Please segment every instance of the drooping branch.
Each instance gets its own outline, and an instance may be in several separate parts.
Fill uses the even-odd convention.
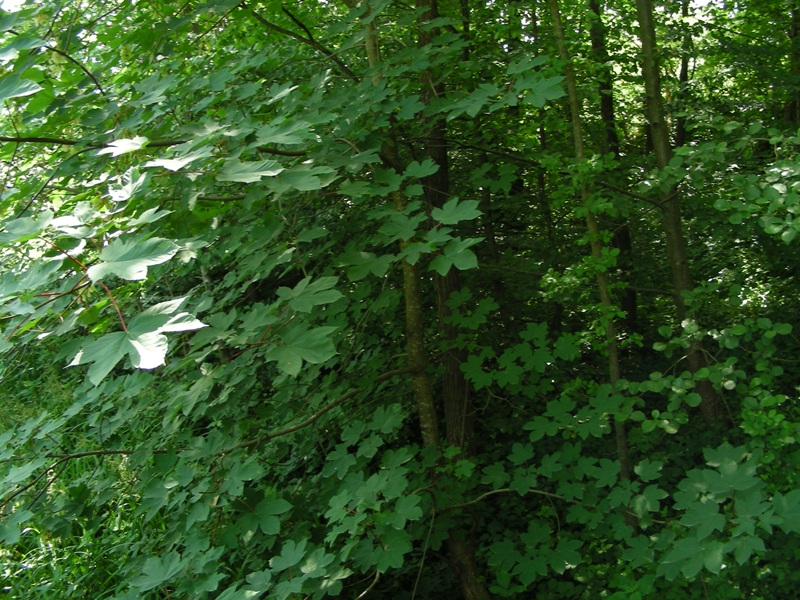
[[[299,423],[263,435],[219,452],[220,456],[230,453],[234,450],[254,446],[266,441],[292,433],[309,426],[321,418],[321,417],[346,401],[364,392],[361,388],[349,392],[323,407],[312,415]],[[67,462],[74,459],[96,456],[123,455],[130,455],[137,451],[132,449],[117,449],[115,450],[101,450],[72,453],[61,453],[47,456],[57,459],[31,481],[15,490],[0,501],[0,507],[7,505],[11,500],[33,487],[50,472]],[[394,376],[407,374],[411,372],[411,368],[401,368],[384,373],[376,378],[371,389],[375,388],[378,384]],[[169,450],[163,449],[152,450],[153,454],[163,454]],[[52,484],[51,480],[48,485]]]

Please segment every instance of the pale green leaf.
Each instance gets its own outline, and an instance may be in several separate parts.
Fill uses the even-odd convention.
[[[110,143],[104,148],[98,151],[98,155],[110,154],[113,158],[114,157],[141,149],[143,147],[149,142],[148,138],[141,136],[137,136],[133,138],[121,138]]]
[[[112,274],[127,280],[144,280],[147,276],[147,267],[164,263],[174,256],[180,248],[169,240],[158,238],[145,239],[138,237],[116,238],[100,252],[101,263],[89,267],[87,272],[91,280],[95,282]]]
[[[144,167],[162,167],[171,171],[177,171],[202,158],[206,158],[212,156],[212,146],[205,145],[184,155],[179,155],[173,158],[162,158],[149,161],[144,164]]]
[[[244,162],[237,159],[227,159],[216,178],[220,181],[226,181],[246,183],[251,183],[260,181],[264,177],[273,177],[281,173],[284,169],[280,164],[273,160]]]

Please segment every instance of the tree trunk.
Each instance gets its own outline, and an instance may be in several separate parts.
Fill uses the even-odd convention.
[[[604,125],[604,136],[603,153],[611,153],[617,160],[620,156],[620,146],[615,109],[612,74],[610,67],[610,58],[607,47],[601,0],[590,0],[589,5],[592,16],[590,31],[592,49],[595,59],[602,68],[597,76],[601,119]],[[635,332],[637,323],[637,295],[632,282],[633,253],[630,229],[626,220],[617,220],[614,224],[613,244],[619,251],[617,264],[623,281],[627,284],[622,294],[620,303],[625,316],[623,326],[628,333]]]
[[[645,88],[646,112],[657,168],[666,169],[672,156],[672,150],[662,97],[658,64],[656,58],[656,47],[652,0],[636,0],[642,51],[642,71]],[[660,192],[660,204],[668,256],[673,276],[673,288],[677,320],[682,323],[688,315],[683,293],[692,289],[693,285],[686,244],[682,226],[681,211],[677,187],[673,185]],[[700,409],[704,419],[709,425],[717,421],[717,397],[709,381],[699,381],[695,387],[701,398]],[[707,365],[700,344],[696,342],[689,350],[687,357],[688,369],[693,373]]]
[[[453,266],[445,276],[434,274],[434,281],[439,317],[439,326],[444,342],[442,392],[447,444],[460,448],[462,455],[470,453],[473,431],[472,413],[468,383],[460,367],[467,357],[465,349],[458,349],[456,345],[459,327],[448,322],[451,312],[447,304],[450,295],[461,288],[460,277],[457,270]],[[433,117],[426,122],[425,153],[438,167],[436,173],[422,179],[429,208],[441,207],[450,196],[448,148],[446,137],[446,123],[443,117]],[[486,600],[489,595],[480,580],[474,558],[474,549],[459,527],[453,527],[448,534],[448,547],[464,600]],[[426,104],[444,92],[443,85],[437,81],[430,69],[421,74],[421,101]],[[438,18],[437,0],[417,0],[417,8],[421,11],[420,24],[424,25]],[[428,46],[437,34],[437,28],[420,27],[418,43],[420,47]]]
[[[424,342],[423,298],[418,267],[404,260],[402,264],[406,318],[406,337],[409,366],[412,370],[413,387],[424,446],[441,447],[435,398],[428,368],[429,361]],[[459,366],[464,359],[453,348],[453,352],[447,352],[444,360],[445,374],[443,382],[443,392],[447,442],[459,446],[471,437],[471,412],[468,406],[467,385]],[[489,595],[480,581],[474,559],[474,549],[457,528],[448,531],[448,545],[452,564],[465,600],[488,600]],[[449,193],[449,180],[444,119],[436,119],[431,122],[424,151],[439,167],[437,173],[422,180],[428,200],[434,207],[443,204]],[[451,270],[450,274],[435,281],[435,287],[443,333],[448,341],[454,341],[458,329],[445,323],[447,308],[444,303],[452,291],[460,288],[457,271]],[[365,45],[370,66],[375,69],[380,61],[380,55],[377,26],[374,19],[367,23]],[[435,19],[437,12],[435,0],[419,0],[417,7],[422,9],[421,22]],[[401,162],[393,145],[386,143],[381,150],[389,165],[398,170]],[[436,90],[432,75],[427,71],[422,78],[422,99],[426,102]],[[403,210],[408,202],[402,192],[394,192],[392,196],[396,209]],[[422,28],[418,44],[422,46],[429,44],[434,34]],[[372,80],[377,84],[381,78],[375,73]]]
[[[586,161],[581,121],[580,104],[575,75],[570,55],[568,51],[558,3],[558,0],[548,0],[553,22],[554,32],[561,59],[566,63],[565,74],[569,102],[576,161],[580,164]],[[609,289],[608,272],[604,269],[597,269],[596,282],[601,302],[605,315],[605,337],[608,356],[609,382],[614,387],[620,378],[620,364],[616,325],[612,316],[614,307]],[[603,249],[600,226],[589,204],[589,187],[584,184],[581,188],[581,200],[587,210],[586,222],[589,233],[593,258],[597,261],[602,260]],[[630,479],[630,468],[625,423],[614,420],[614,424],[618,458],[620,462],[621,476],[626,479]]]

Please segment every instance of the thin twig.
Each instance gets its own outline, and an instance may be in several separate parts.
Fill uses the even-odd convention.
[[[369,592],[376,586],[380,578],[380,572],[376,568],[375,576],[372,582],[362,593],[357,596],[356,600],[361,600],[366,597]]]
[[[95,76],[76,59],[66,52],[54,47],[47,46],[43,46],[44,49],[49,50],[56,53],[72,62],[82,70],[92,81],[103,96],[108,96]]]

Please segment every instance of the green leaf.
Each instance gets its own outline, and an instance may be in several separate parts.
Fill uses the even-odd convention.
[[[647,482],[657,480],[660,476],[660,472],[664,463],[661,461],[654,461],[652,462],[647,457],[634,467],[634,472],[639,476],[641,480]]]
[[[277,535],[280,531],[280,520],[277,516],[285,513],[292,509],[292,505],[288,502],[280,498],[268,497],[261,501],[255,508],[255,512],[258,519],[258,527],[267,535]]]
[[[177,552],[171,551],[160,557],[152,557],[147,559],[143,567],[141,575],[134,577],[131,581],[131,585],[142,592],[153,589],[167,582],[180,572],[184,566],[184,562]]]
[[[712,501],[701,501],[699,500],[692,503],[688,508],[686,512],[679,522],[683,525],[695,528],[695,534],[698,539],[703,539],[709,535],[715,530],[722,531],[725,524],[725,519],[723,515],[719,513],[719,508],[716,502]]]
[[[393,568],[398,569],[402,567],[404,562],[404,556],[410,552],[413,548],[410,534],[404,530],[391,529],[380,535],[380,544],[375,550],[373,558],[376,567],[379,572],[386,572]]]
[[[564,573],[565,570],[573,568],[581,564],[582,560],[580,554],[576,551],[584,544],[580,540],[572,539],[560,539],[556,548],[550,561],[553,569],[558,573]]]
[[[483,213],[477,209],[479,202],[475,200],[459,201],[456,197],[449,199],[441,208],[433,208],[431,214],[433,218],[441,224],[450,225],[456,224],[463,221],[473,220]]]
[[[281,194],[290,190],[307,191],[311,191],[318,190],[325,187],[335,178],[330,176],[336,171],[328,167],[316,167],[304,164],[292,167],[281,172],[279,177],[272,178],[268,183],[268,187],[274,194]]]
[[[280,164],[275,161],[271,160],[252,162],[244,162],[233,158],[225,161],[222,168],[216,177],[220,181],[225,181],[247,183],[259,182],[264,177],[273,177],[281,173],[284,169]]]
[[[0,102],[4,102],[12,98],[29,96],[43,89],[39,84],[27,79],[22,79],[17,75],[11,75],[0,78]]]
[[[144,311],[132,319],[128,331],[111,333],[92,340],[85,341],[68,366],[93,363],[88,372],[89,379],[95,386],[99,385],[117,364],[128,355],[135,369],[153,369],[164,364],[169,342],[163,332],[175,332],[195,330],[206,326],[191,315],[184,312],[174,314],[184,299],[181,298],[156,305]]]
[[[274,571],[282,571],[297,565],[305,555],[305,549],[307,542],[305,539],[298,543],[293,540],[289,540],[285,542],[281,550],[281,554],[270,559],[269,563]]]
[[[109,195],[114,203],[120,203],[128,201],[136,197],[144,196],[151,178],[151,173],[140,174],[139,170],[135,167],[128,170],[121,178],[121,185],[109,185]]]
[[[258,145],[277,144],[300,144],[314,139],[314,135],[308,122],[300,120],[288,120],[280,122],[274,122],[260,128],[256,133]]]
[[[416,521],[422,517],[423,513],[419,504],[421,499],[420,496],[412,494],[398,498],[393,510],[394,514],[398,516],[402,524],[398,524],[398,528],[404,528],[406,521]]]
[[[511,463],[515,465],[520,465],[526,463],[534,456],[534,450],[531,444],[525,444],[515,443],[512,447],[512,451],[508,458]]]
[[[651,540],[647,537],[643,535],[639,535],[627,541],[630,547],[622,552],[622,558],[630,563],[631,568],[635,569],[641,566],[651,563],[654,557],[654,552]]]
[[[291,329],[283,336],[282,343],[274,345],[269,349],[266,355],[267,360],[277,361],[279,369],[289,375],[294,377],[299,374],[303,361],[315,364],[324,362],[336,355],[336,350],[329,336],[338,328],[334,327],[319,327],[308,330],[304,324],[298,324]]]
[[[198,160],[202,158],[207,158],[213,155],[212,146],[203,146],[184,154],[176,152],[176,158],[164,158],[151,160],[142,165],[145,167],[162,167],[171,171],[178,171]]]
[[[132,280],[144,280],[147,276],[147,267],[164,263],[174,256],[180,248],[169,240],[158,238],[145,239],[141,237],[127,236],[127,237],[114,239],[100,253],[101,263],[88,268],[87,273],[92,281],[96,282],[110,275],[115,275],[123,279]]]
[[[795,489],[784,495],[780,493],[776,494],[774,500],[775,512],[781,519],[779,525],[782,530],[787,533],[800,533],[800,489]]]
[[[641,494],[634,497],[632,503],[632,507],[635,513],[638,517],[643,518],[649,512],[658,512],[660,509],[660,500],[665,498],[669,495],[663,490],[654,485],[649,485]]]
[[[315,306],[332,303],[343,296],[339,291],[332,289],[338,281],[338,277],[322,277],[312,282],[312,278],[307,277],[302,280],[292,289],[284,287],[279,288],[277,292],[279,297],[288,300],[290,307],[299,312],[310,313]]]
[[[124,154],[138,150],[147,145],[148,141],[148,138],[141,136],[137,136],[130,139],[122,138],[109,143],[106,147],[98,151],[98,155],[110,154],[113,158]]]
[[[413,161],[408,164],[404,173],[404,177],[409,178],[415,178],[420,179],[435,174],[439,168],[437,164],[431,159],[427,159],[422,162]]]
[[[14,241],[24,241],[37,236],[49,226],[53,221],[54,214],[49,210],[45,210],[35,217],[25,217],[4,221],[3,226],[4,231],[0,236],[0,243],[6,243]]]

